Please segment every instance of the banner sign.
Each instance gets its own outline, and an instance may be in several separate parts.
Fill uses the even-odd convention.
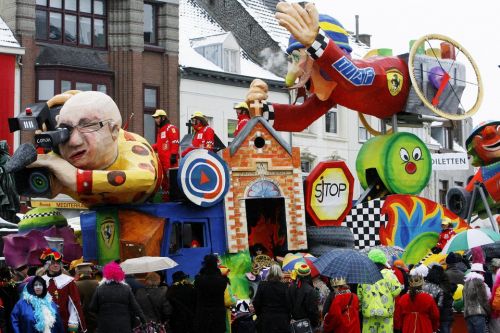
[[[353,195],[354,179],[347,166],[343,161],[326,161],[318,164],[311,172],[306,180],[306,209],[309,214],[317,226],[339,226],[351,208]]]
[[[451,171],[456,170],[469,170],[469,165],[468,158],[466,153],[444,153],[442,154],[431,154],[432,162],[432,168],[434,171],[443,170],[447,170]]]

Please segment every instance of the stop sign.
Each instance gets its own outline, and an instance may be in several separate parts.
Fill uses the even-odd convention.
[[[326,161],[320,163],[314,168],[306,179],[306,209],[309,214],[317,226],[336,226],[340,225],[345,217],[351,209],[353,193],[354,179],[346,164],[342,161]]]

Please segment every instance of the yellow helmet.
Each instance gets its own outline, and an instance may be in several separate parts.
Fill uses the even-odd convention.
[[[241,102],[237,104],[235,104],[234,109],[243,109],[248,110],[248,106],[246,102]]]
[[[151,116],[154,118],[162,116],[167,116],[167,114],[165,110],[161,109],[157,109],[153,115]]]
[[[205,118],[204,114],[202,112],[198,111],[194,112],[191,116],[191,120],[193,118]]]

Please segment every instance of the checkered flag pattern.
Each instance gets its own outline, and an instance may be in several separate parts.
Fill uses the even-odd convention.
[[[307,49],[307,53],[315,60],[321,57],[328,44],[329,40],[324,31],[320,29],[313,44]]]
[[[379,230],[381,225],[385,225],[387,221],[380,211],[385,201],[381,199],[376,199],[356,205],[352,208],[350,213],[346,217],[342,225],[347,227],[353,232],[356,248],[361,249],[380,245]]]

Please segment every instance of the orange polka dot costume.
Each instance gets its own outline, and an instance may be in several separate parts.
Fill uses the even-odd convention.
[[[120,129],[118,141],[118,156],[115,162],[105,170],[87,170],[77,169],[77,189],[76,193],[66,188],[61,191],[76,200],[87,206],[92,206],[102,204],[113,204],[142,203],[156,192],[162,179],[157,157],[149,143],[142,137],[134,133],[128,132]]]

